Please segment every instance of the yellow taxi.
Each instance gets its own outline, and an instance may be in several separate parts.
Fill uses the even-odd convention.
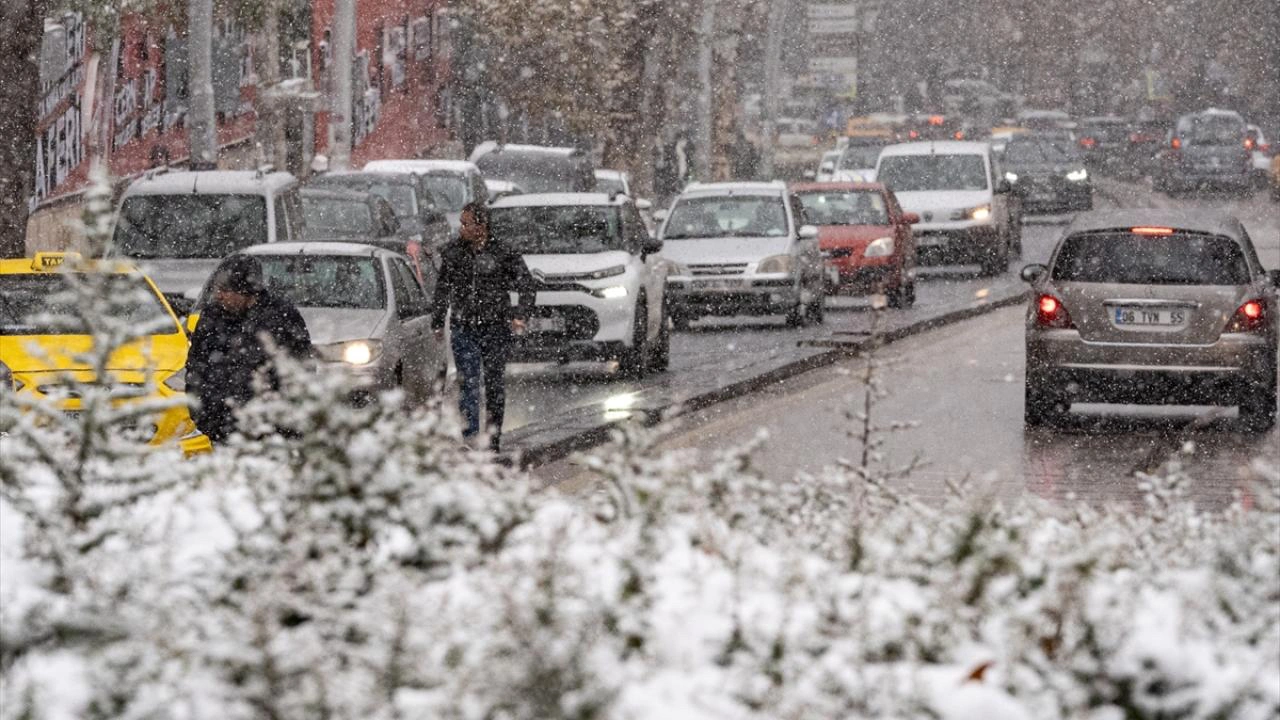
[[[0,392],[15,392],[33,398],[56,398],[64,411],[72,415],[80,410],[80,400],[65,388],[68,382],[90,383],[95,374],[83,355],[92,350],[93,336],[75,331],[79,316],[73,307],[58,300],[68,287],[64,272],[94,273],[107,272],[125,276],[128,284],[142,291],[129,294],[129,301],[114,303],[112,311],[135,327],[159,326],[151,335],[119,347],[107,360],[108,370],[116,382],[141,388],[152,387],[152,394],[139,400],[185,398],[185,369],[189,340],[168,303],[150,279],[129,264],[83,261],[74,253],[41,253],[32,258],[0,260],[0,384]],[[144,431],[150,433],[150,444],[158,446],[177,443],[187,456],[211,450],[210,439],[198,432],[184,402],[159,412]]]

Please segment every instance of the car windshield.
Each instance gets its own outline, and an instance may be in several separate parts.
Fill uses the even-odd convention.
[[[838,164],[838,169],[863,169],[874,168],[882,147],[877,145],[851,145],[844,150],[840,157]]]
[[[480,157],[477,164],[486,177],[508,181],[518,185],[527,193],[581,192],[591,188],[582,187],[580,180],[580,166],[577,160],[567,157],[549,154],[526,154],[510,152],[493,152]]]
[[[68,276],[58,273],[0,275],[0,335],[79,335],[88,333],[74,296],[69,287]],[[154,328],[153,334],[171,334],[181,331],[151,286],[140,277],[120,274],[112,277],[109,286],[113,300],[96,308],[133,327]]]
[[[877,191],[812,191],[796,193],[805,209],[807,223],[818,225],[889,225],[889,219],[883,196]]]
[[[265,198],[257,195],[188,194],[136,195],[128,198],[123,202],[114,232],[113,244],[115,251],[126,257],[142,259],[175,258],[185,259],[220,258],[252,245],[269,241]]]
[[[1046,140],[1015,139],[1009,141],[1005,148],[1005,161],[1011,164],[1050,164],[1070,162],[1074,156],[1062,143]]]
[[[262,264],[265,280],[268,288],[285,296],[300,308],[356,309],[378,310],[386,308],[386,297],[380,260],[370,257],[303,255],[274,256],[254,255]]]
[[[752,237],[778,237],[786,235],[788,231],[785,207],[781,198],[776,196],[747,196],[735,196],[688,198],[680,200],[673,210],[664,230],[664,240],[737,236]]]
[[[1212,145],[1234,145],[1242,142],[1245,135],[1245,126],[1238,117],[1227,115],[1197,115],[1180,122],[1179,133],[1181,139],[1189,144]]]
[[[314,232],[348,234],[375,234],[372,210],[368,203],[358,200],[345,200],[328,197],[310,197],[304,196],[302,201],[304,217],[307,229]]]
[[[1228,237],[1183,233],[1160,237],[1152,237],[1123,232],[1073,236],[1065,240],[1053,266],[1052,277],[1056,280],[1074,282],[1157,285],[1240,285],[1249,282],[1249,267],[1240,245]]]
[[[896,192],[927,191],[979,191],[989,189],[986,170],[982,156],[974,154],[931,154],[927,155],[895,155],[881,158],[876,180],[887,185]]]
[[[322,176],[313,181],[315,185],[334,188],[343,188],[370,193],[387,200],[398,218],[416,218],[418,211],[416,197],[412,185],[373,180],[356,174],[351,175],[336,175]]]
[[[495,236],[522,254],[565,254],[594,253],[626,249],[620,228],[618,208],[603,206],[542,206],[527,207],[494,208],[491,212],[492,230]]]
[[[422,175],[422,182],[442,212],[460,212],[467,201],[467,181],[464,174],[439,171],[432,171]]]

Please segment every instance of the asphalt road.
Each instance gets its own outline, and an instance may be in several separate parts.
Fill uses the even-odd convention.
[[[1165,458],[1187,442],[1194,450],[1184,461],[1194,480],[1191,491],[1198,500],[1219,508],[1248,485],[1256,458],[1280,465],[1280,430],[1262,436],[1240,433],[1233,423],[1234,410],[1204,427],[1192,427],[1207,411],[1097,407],[1070,430],[1026,432],[1022,422],[1023,345],[1021,308],[1014,307],[896,342],[880,352],[886,364],[878,373],[889,395],[876,403],[873,416],[878,423],[915,422],[916,428],[884,436],[885,467],[898,467],[917,457],[927,465],[901,483],[925,498],[945,491],[945,480],[967,477],[983,482],[1001,496],[1033,493],[1056,499],[1072,495],[1098,501],[1136,501],[1141,495],[1133,472]],[[798,472],[816,473],[842,459],[857,458],[861,446],[850,437],[849,404],[863,399],[856,377],[864,361],[853,360],[811,372],[681,418],[664,441],[671,448],[699,448],[707,454],[741,445],[765,430],[770,438],[754,462],[768,478],[786,482]],[[1245,222],[1267,267],[1280,267],[1280,210],[1261,195],[1246,199],[1202,196],[1172,200],[1132,186],[1108,186],[1109,195],[1128,205],[1167,207],[1175,203],[1231,209]],[[794,331],[718,327],[678,336],[682,362],[718,362],[738,352],[768,351],[794,338]],[[963,276],[929,280],[921,294],[925,303],[945,303],[961,294],[974,292],[983,281]],[[1027,260],[1042,260],[1048,253],[1060,227],[1028,226]],[[560,461],[536,470],[547,481],[572,487],[585,477],[571,461]],[[865,322],[870,312],[851,310],[828,315],[828,325],[839,327]],[[587,385],[584,394],[600,388]]]

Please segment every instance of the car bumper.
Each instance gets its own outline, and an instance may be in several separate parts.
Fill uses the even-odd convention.
[[[1018,188],[1022,193],[1022,210],[1029,213],[1063,211],[1078,211],[1091,209],[1093,204],[1093,188],[1090,182],[1061,182],[1030,185]]]
[[[1050,387],[1058,388],[1073,401],[1148,404],[1189,404],[1232,405],[1245,392],[1275,377],[1275,338],[1241,334],[1223,334],[1215,344],[1202,346],[1179,346],[1082,342],[1075,330],[1056,330],[1038,333],[1027,338],[1027,373]]]
[[[801,290],[795,278],[780,275],[776,276],[700,278],[673,278],[668,280],[667,289],[668,301],[673,313],[685,315],[768,315],[788,312],[801,302]]]
[[[905,281],[902,271],[902,261],[900,257],[869,258],[852,256],[830,257],[825,258],[826,278],[826,287],[829,292],[845,292],[856,293],[875,292],[889,288],[896,288]]]
[[[998,249],[1002,239],[998,228],[992,224],[962,226],[928,225],[913,227],[917,256],[926,261],[960,261],[979,262],[993,250]]]
[[[614,300],[601,299],[584,292],[538,292],[536,305],[530,313],[529,327],[525,333],[513,337],[508,359],[512,362],[536,362],[558,360],[603,360],[619,358],[633,344],[635,301],[632,296]]]
[[[209,439],[196,428],[185,399],[185,394],[165,390],[138,401],[147,402],[173,400],[180,403],[138,420],[131,428],[121,427],[122,432],[136,431],[140,434],[136,437],[145,438],[148,445],[155,448],[177,446],[188,456],[209,452],[212,448]],[[48,395],[28,389],[20,392],[36,401],[57,402],[61,410],[69,417],[78,416],[82,411],[79,399],[73,399],[56,401]]]

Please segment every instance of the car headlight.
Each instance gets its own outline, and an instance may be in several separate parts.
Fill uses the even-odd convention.
[[[871,258],[887,257],[893,254],[895,246],[893,237],[887,236],[873,240],[867,247],[864,253],[864,257]]]
[[[163,381],[163,385],[176,392],[186,392],[186,383],[187,371],[185,367],[172,374]]]
[[[626,267],[622,265],[618,265],[589,273],[585,276],[590,279],[600,279],[622,275],[626,272]]]
[[[966,211],[966,213],[970,219],[981,222],[990,219],[991,215],[991,209],[990,205],[977,206]]]
[[[628,294],[627,288],[623,286],[612,286],[594,290],[593,294],[602,299],[611,300],[625,298]]]
[[[1088,179],[1088,173],[1086,169],[1080,168],[1066,174],[1066,179],[1075,182],[1081,182]]]
[[[1020,177],[1016,173],[1010,172],[1006,172],[1004,176],[1006,180],[1010,183],[1016,183]]]
[[[349,342],[315,346],[316,351],[321,359],[331,362],[341,362],[355,366],[362,366],[370,364],[380,356],[381,350],[381,342],[374,340],[357,340]]]
[[[789,255],[778,255],[767,257],[758,264],[757,268],[757,272],[763,274],[788,274],[792,273],[794,266],[794,257]]]

